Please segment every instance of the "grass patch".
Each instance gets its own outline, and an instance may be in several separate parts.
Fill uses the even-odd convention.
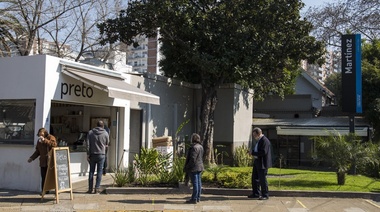
[[[268,182],[270,190],[291,190],[324,191],[341,191],[364,192],[380,192],[380,180],[359,175],[346,175],[346,180],[345,185],[337,185],[337,177],[335,172],[325,171],[315,171],[311,170],[270,168],[268,172]],[[213,181],[212,173],[205,171],[202,176],[202,180],[206,183],[211,183],[220,185],[220,187],[239,188],[250,188],[251,184],[251,177],[252,167],[223,167],[218,174],[217,182]]]

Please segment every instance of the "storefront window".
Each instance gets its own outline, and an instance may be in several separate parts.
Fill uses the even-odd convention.
[[[34,130],[35,108],[35,100],[0,100],[0,144],[34,144]]]

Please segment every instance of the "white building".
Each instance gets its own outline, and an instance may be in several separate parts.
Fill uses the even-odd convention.
[[[169,136],[174,137],[179,126],[189,118],[190,122],[181,130],[181,138],[199,131],[199,121],[201,92],[200,86],[169,79],[165,77],[152,74],[144,76],[127,74],[44,55],[23,57],[0,58],[0,70],[2,74],[0,81],[0,174],[1,175],[0,188],[34,191],[40,191],[40,171],[38,162],[27,163],[27,160],[34,151],[37,140],[36,135],[39,128],[45,127],[67,143],[70,150],[70,163],[71,179],[76,180],[86,178],[89,169],[83,144],[78,137],[92,128],[98,119],[103,119],[111,130],[110,139],[111,143],[108,154],[108,168],[115,168],[119,163],[123,167],[128,167],[135,155],[139,153],[142,147],[152,148],[152,139],[156,137]],[[231,153],[235,147],[248,142],[251,138],[252,110],[252,94],[242,89],[237,85],[229,84],[218,88],[219,102],[215,111],[214,145],[224,144]]]
[[[306,60],[302,61],[301,62],[301,67],[312,77],[320,83],[323,84],[327,77],[334,73],[340,73],[341,71],[341,58],[340,51],[334,50],[328,50],[324,56],[325,60],[325,63],[320,66],[316,64],[309,64]]]
[[[135,41],[139,43],[139,46],[135,47],[132,45],[128,46],[127,55],[127,64],[131,66],[134,73],[146,73],[146,72],[154,74],[160,74],[160,70],[158,65],[163,55],[160,52],[159,35],[158,33],[157,37],[152,37],[148,38],[144,36],[135,37]]]

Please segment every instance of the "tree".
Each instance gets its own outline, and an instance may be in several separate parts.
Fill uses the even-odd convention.
[[[103,22],[113,14],[121,9],[121,0],[70,0],[74,3],[75,1],[79,6],[69,11],[64,15],[49,24],[43,27],[43,33],[49,40],[53,40],[56,45],[56,50],[55,55],[62,58],[70,58],[78,62],[85,54],[89,54],[103,61],[107,61],[111,57],[110,52],[119,50],[124,47],[118,44],[109,45],[106,47],[102,47],[99,42],[100,42],[96,25],[99,22]],[[61,51],[67,44],[71,47],[70,51]],[[52,11],[52,13],[56,13],[58,11]]]
[[[342,91],[342,86],[341,73],[333,73],[326,78],[324,82],[326,87],[335,94],[337,104],[340,105],[341,105]]]
[[[12,54],[23,56],[29,55],[32,49],[35,39],[39,39],[40,31],[43,27],[56,20],[67,12],[86,3],[87,2],[79,2],[77,5],[69,0],[62,0],[51,2],[44,0],[4,0],[0,2],[0,48],[2,56],[12,56]],[[13,53],[13,49],[17,49],[17,52]]]
[[[166,76],[193,83],[200,83],[202,88],[201,113],[200,117],[201,123],[200,135],[204,143],[206,164],[213,163],[213,144],[214,112],[217,102],[217,87],[225,83],[237,83],[245,87],[254,89],[255,98],[262,99],[270,93],[283,96],[285,88],[293,78],[301,59],[306,59],[313,62],[321,58],[323,51],[322,43],[316,41],[314,37],[309,36],[312,25],[308,22],[300,18],[299,12],[304,4],[299,0],[278,0],[274,1],[262,0],[253,1],[249,0],[191,0],[159,0],[155,1],[141,0],[129,1],[127,9],[122,11],[118,17],[99,24],[100,33],[104,44],[109,43],[121,42],[137,45],[133,39],[136,35],[156,36],[159,31],[164,59],[160,60],[160,65]]]
[[[352,167],[355,171],[358,167],[362,168],[368,164],[377,164],[378,166],[379,159],[376,155],[378,148],[373,147],[372,142],[362,142],[360,138],[355,135],[356,134],[351,133],[347,135],[342,135],[338,133],[330,133],[330,135],[326,137],[327,136],[313,137],[316,142],[316,154],[318,158],[331,164],[336,171],[337,175],[337,179],[338,185],[345,185],[345,175]]]
[[[369,122],[373,125],[375,133],[375,140],[380,141],[380,58],[380,40],[377,39],[367,43],[362,44],[362,79],[363,99],[362,98],[363,105],[363,110],[366,117]]]
[[[340,0],[333,3],[328,3],[321,7],[312,7],[307,10],[304,15],[314,26],[313,35],[327,44],[331,46],[340,47],[341,43],[341,35],[346,34],[349,32],[362,34],[362,38],[371,41],[375,39],[379,39],[380,33],[380,1],[376,0]]]
[[[109,52],[121,51],[124,46],[117,44],[109,45],[106,47],[99,45],[98,32],[96,24],[112,17],[122,6],[121,0],[30,0],[26,1],[16,0],[6,0],[0,2],[0,36],[0,56],[12,56],[16,55],[25,56],[33,54],[48,54],[63,58],[79,61],[85,54],[89,54],[103,61],[117,58]],[[44,45],[44,41],[49,42],[49,46],[53,43],[55,48],[51,48],[47,49]],[[34,45],[36,48],[32,49]]]

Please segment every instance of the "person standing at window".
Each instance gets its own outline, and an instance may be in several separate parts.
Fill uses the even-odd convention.
[[[102,178],[103,168],[105,157],[106,152],[106,148],[109,143],[109,136],[104,127],[104,121],[98,121],[96,127],[89,131],[86,142],[87,146],[87,152],[88,160],[90,164],[90,169],[88,181],[89,185],[87,193],[92,193],[93,189],[93,179],[95,171],[95,168],[97,168],[97,174],[94,193],[99,194],[100,192],[100,185]]]
[[[254,157],[254,161],[252,173],[252,194],[247,197],[249,198],[257,198],[260,200],[266,200],[269,198],[267,177],[268,169],[272,167],[271,144],[268,138],[262,134],[262,130],[257,127],[253,129],[253,137],[257,142],[253,147],[250,152]]]
[[[45,180],[46,175],[48,167],[48,155],[50,151],[52,148],[57,146],[56,138],[52,135],[51,136],[45,128],[40,128],[37,134],[38,138],[38,141],[36,146],[35,151],[30,157],[28,160],[29,163],[36,159],[38,156],[39,158],[40,163],[41,181],[41,191],[43,191]],[[50,192],[48,191],[45,193],[47,194]]]
[[[191,138],[192,144],[188,152],[185,163],[184,171],[189,174],[193,186],[193,190],[192,194],[191,199],[186,201],[186,203],[195,204],[200,201],[201,191],[202,187],[201,176],[202,171],[204,170],[203,159],[204,150],[202,145],[201,144],[200,136],[198,134],[194,133]]]

